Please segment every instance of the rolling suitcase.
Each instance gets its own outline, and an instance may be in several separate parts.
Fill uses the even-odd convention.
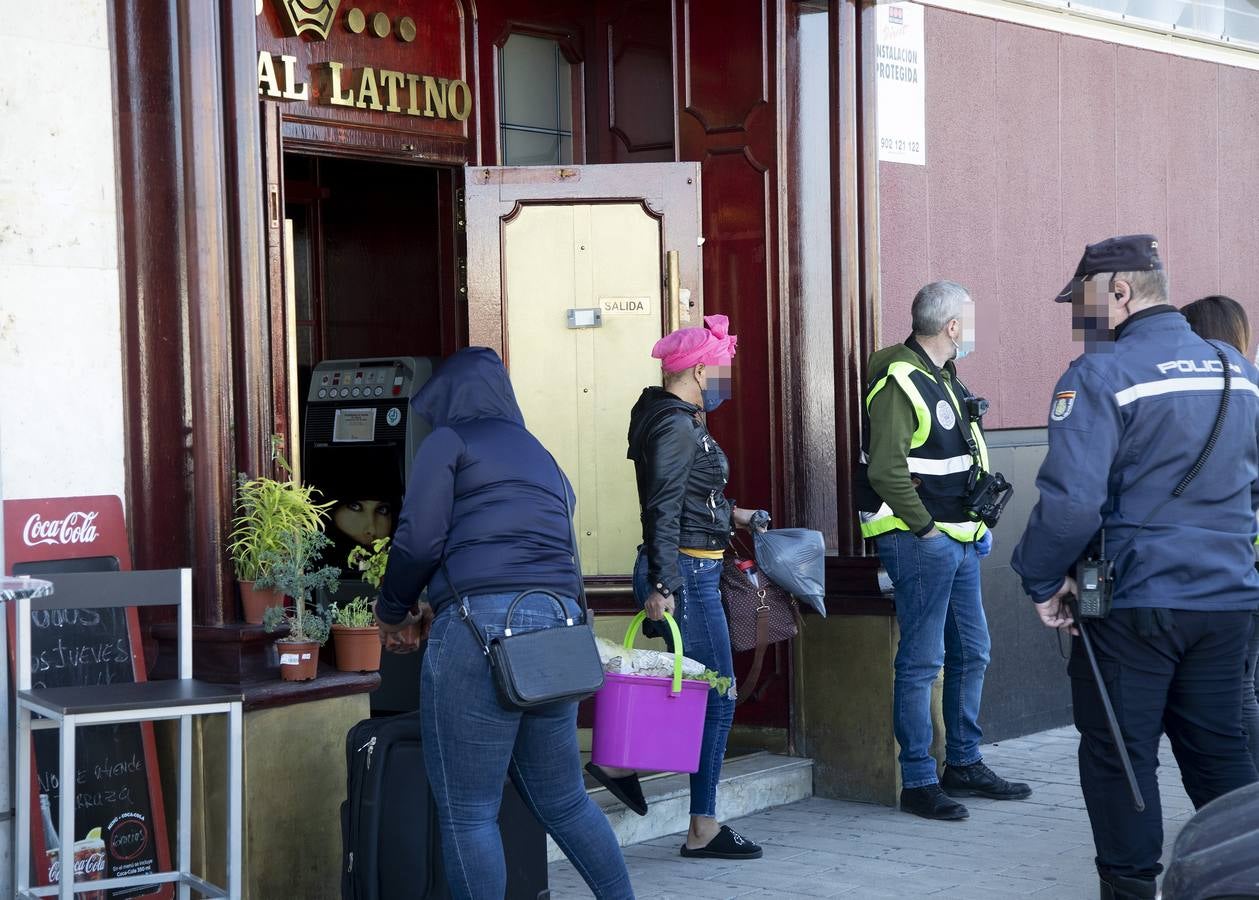
[[[347,798],[341,808],[343,843],[342,900],[442,900],[449,897],[442,865],[436,809],[424,767],[418,712],[366,720],[354,725],[347,737]],[[507,900],[545,900],[549,898],[545,832],[509,781],[505,785],[499,820],[507,868]]]

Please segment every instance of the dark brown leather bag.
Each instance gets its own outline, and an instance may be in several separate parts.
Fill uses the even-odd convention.
[[[769,645],[796,637],[802,624],[797,601],[791,594],[771,581],[762,573],[757,573],[758,585],[754,585],[748,575],[737,566],[744,559],[729,553],[723,561],[720,592],[726,611],[732,647],[735,652],[755,650],[752,667],[738,687],[738,703],[741,704],[752,697],[759,681],[766,651]]]

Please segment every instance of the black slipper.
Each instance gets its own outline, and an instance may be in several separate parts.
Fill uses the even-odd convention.
[[[762,848],[744,837],[726,825],[722,825],[718,834],[703,848],[689,849],[684,842],[681,849],[681,856],[695,858],[713,858],[733,860],[754,859],[762,858],[763,852]]]
[[[640,816],[645,816],[648,809],[637,774],[616,778],[611,776],[595,763],[591,762],[585,766],[585,770],[628,808]]]

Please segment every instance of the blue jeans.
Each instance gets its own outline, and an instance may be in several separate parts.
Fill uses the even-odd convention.
[[[733,661],[728,626],[719,591],[722,561],[696,558],[679,553],[678,564],[683,583],[676,595],[674,616],[682,638],[684,655],[733,680]],[[736,701],[730,696],[720,696],[715,689],[709,691],[698,771],[690,775],[691,800],[690,815],[715,817],[717,788]],[[640,551],[634,569],[634,588],[637,602],[641,609],[651,592],[645,555]],[[672,651],[671,634],[666,641]]]
[[[893,531],[876,539],[880,559],[893,581],[900,636],[895,662],[894,723],[904,788],[915,788],[937,783],[937,763],[929,754],[933,731],[931,713],[932,687],[940,668],[944,667],[943,714],[946,731],[946,765],[963,766],[981,761],[979,746],[982,736],[978,720],[985,670],[989,662],[990,640],[980,592],[979,565],[974,546],[944,535],[924,540],[906,531]]]
[[[497,819],[505,777],[509,774],[522,797],[598,898],[633,898],[633,893],[621,851],[607,818],[585,792],[577,736],[575,701],[526,710],[507,709],[499,702],[489,665],[479,643],[453,603],[436,615],[423,659],[420,690],[421,724],[425,762],[437,807],[446,874],[452,896],[469,900],[501,900],[506,888],[506,871]],[[513,632],[551,627],[563,622],[556,602],[537,595],[522,602],[513,616]],[[466,601],[478,625],[491,637],[502,635],[512,594],[475,596]],[[568,600],[569,615],[577,615],[577,605]]]

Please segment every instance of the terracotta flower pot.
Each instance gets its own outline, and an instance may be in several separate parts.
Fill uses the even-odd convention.
[[[382,648],[377,627],[353,627],[338,625],[333,625],[331,629],[335,647],[336,665],[339,671],[354,672],[370,672],[379,671]]]
[[[275,642],[280,660],[280,672],[283,681],[302,681],[315,679],[317,670],[319,653],[319,643],[312,641],[300,642],[282,640]]]
[[[279,592],[273,589],[257,589],[253,581],[239,581],[243,615],[246,623],[255,624],[262,624],[265,610],[271,606],[284,606],[284,596]]]

